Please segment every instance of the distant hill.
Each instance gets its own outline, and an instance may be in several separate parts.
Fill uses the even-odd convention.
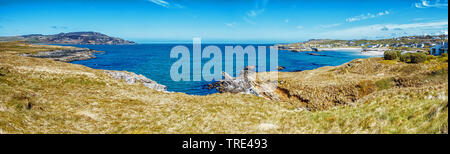
[[[18,36],[4,37],[0,37],[0,41],[24,41],[30,43],[34,43],[55,44],[101,44],[114,45],[131,44],[135,44],[135,42],[126,40],[119,38],[107,36],[107,35],[96,32],[71,32],[69,33],[61,33],[53,35],[49,35],[35,34]]]

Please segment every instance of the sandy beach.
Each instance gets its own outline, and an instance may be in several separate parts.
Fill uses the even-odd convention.
[[[328,51],[332,51],[347,52],[345,51],[350,52],[357,52],[363,55],[372,56],[383,56],[384,52],[384,50],[379,50],[365,51],[364,53],[362,48],[324,48],[320,50]]]
[[[359,51],[359,52],[363,50],[362,48],[320,48],[321,50],[332,51]]]

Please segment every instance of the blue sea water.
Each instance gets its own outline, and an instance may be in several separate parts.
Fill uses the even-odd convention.
[[[177,92],[181,92],[193,95],[206,95],[218,92],[214,89],[208,89],[204,87],[212,82],[200,81],[181,81],[177,82],[172,80],[170,76],[171,65],[179,59],[170,59],[170,52],[173,47],[181,44],[139,44],[137,45],[69,45],[79,47],[88,48],[105,52],[96,54],[96,59],[72,62],[72,63],[87,66],[95,69],[114,70],[134,72],[137,74],[141,74],[159,83],[167,86],[168,91]],[[325,66],[337,66],[357,58],[366,58],[371,57],[354,51],[324,51],[317,53],[324,56],[307,55],[309,52],[293,52],[280,50],[278,53],[278,65],[287,68],[281,71],[288,72],[308,70],[314,69]],[[225,54],[225,46],[235,46],[239,45],[244,47],[251,45],[256,48],[259,46],[267,46],[267,53],[269,53],[269,47],[274,44],[202,44],[202,48],[203,48],[209,45],[215,45],[222,49],[223,57]],[[192,57],[192,44],[184,44],[190,51]],[[203,59],[202,64],[203,67],[203,64],[210,59]],[[225,62],[225,57],[221,59]],[[246,61],[249,57],[245,57]]]

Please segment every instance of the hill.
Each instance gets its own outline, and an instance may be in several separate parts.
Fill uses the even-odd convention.
[[[131,44],[135,44],[135,42],[122,39],[114,37],[107,36],[107,35],[96,32],[72,32],[68,33],[61,33],[53,35],[49,35],[35,34],[18,36],[4,37],[0,37],[0,41],[23,41],[29,43],[55,44],[93,44],[100,45],[98,44],[116,45]]]

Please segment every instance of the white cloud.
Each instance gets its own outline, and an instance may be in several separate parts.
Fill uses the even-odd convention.
[[[389,15],[390,13],[390,12],[386,10],[386,11],[381,12],[374,14],[369,13],[360,15],[359,16],[351,17],[346,19],[347,22],[353,22],[363,20],[374,18],[386,15]]]
[[[441,33],[444,31],[448,31],[448,21],[440,21],[436,22],[424,22],[420,23],[400,24],[379,24],[366,26],[356,27],[340,30],[324,32],[317,35],[323,38],[329,38],[350,39],[373,38],[382,38],[395,37],[401,35],[422,35],[425,33]]]
[[[185,7],[181,5],[176,3],[169,3],[168,1],[164,0],[147,0],[157,5],[167,8],[183,8]]]
[[[289,23],[291,21],[289,19],[285,19],[285,23]]]
[[[170,4],[167,2],[163,0],[149,0],[149,1],[154,3],[160,6],[164,7],[168,8],[166,7],[169,7]]]
[[[337,23],[335,24],[321,25],[319,25],[319,28],[329,28],[336,27],[342,25],[341,23]]]
[[[299,29],[303,29],[304,27],[300,25],[295,28]]]
[[[417,3],[416,3],[413,5],[417,8],[448,8],[448,0],[433,0],[435,1],[431,0],[421,0],[421,2]]]
[[[265,12],[265,9],[267,5],[269,2],[269,0],[256,0],[255,3],[255,7],[252,9],[246,12],[246,14],[243,19],[248,23],[253,24],[255,23],[250,19],[253,18],[254,18]]]

